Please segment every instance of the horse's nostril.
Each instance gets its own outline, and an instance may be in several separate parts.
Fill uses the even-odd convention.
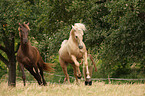
[[[79,46],[79,49],[82,49],[83,47],[84,46]]]
[[[23,43],[26,44],[28,41],[28,39],[23,39]]]

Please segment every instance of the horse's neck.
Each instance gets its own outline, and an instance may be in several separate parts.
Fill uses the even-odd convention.
[[[77,43],[75,39],[75,38],[74,34],[75,36],[73,28],[70,33],[69,42],[74,45],[77,45]]]
[[[29,41],[28,42],[27,44],[23,44],[21,40],[21,48],[24,54],[27,55],[28,55],[30,48],[31,45]]]
[[[80,51],[80,50],[77,43],[73,41],[73,39],[74,38],[70,37],[68,43],[67,42],[68,45],[69,53],[75,55],[73,56],[77,56],[75,57],[79,59],[82,58],[84,52]]]
[[[78,53],[79,52],[79,48],[77,43],[75,39],[74,38],[73,34],[71,34],[68,40],[67,45],[69,50],[72,50],[70,52],[74,53]]]
[[[69,38],[74,36],[75,34],[74,35],[74,30],[72,28],[70,32],[70,37]]]

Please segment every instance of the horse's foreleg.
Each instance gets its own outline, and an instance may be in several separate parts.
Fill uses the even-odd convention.
[[[83,66],[83,75],[86,82],[86,68],[87,67]]]
[[[92,85],[91,77],[90,77],[88,65],[87,56],[87,52],[85,52],[84,57],[85,62],[85,66],[86,70],[83,71],[86,71],[86,75],[87,75],[85,79],[85,85],[89,85],[87,84]]]
[[[89,71],[87,58],[87,52],[85,52],[84,57],[85,65],[86,71],[86,75],[87,75],[86,79],[90,79],[91,78],[89,74]]]
[[[22,71],[22,78],[24,83],[24,87],[26,84],[26,77],[24,72],[24,68],[23,64],[19,63],[21,71]]]
[[[78,71],[78,77],[80,78],[81,77],[81,73],[79,67],[80,64],[79,63],[74,55],[71,55],[71,57],[76,66],[76,68]]]
[[[77,67],[79,67],[80,64],[79,63],[74,55],[71,55],[71,58]]]

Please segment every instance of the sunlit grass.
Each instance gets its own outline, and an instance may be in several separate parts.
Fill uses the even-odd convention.
[[[52,84],[48,82],[48,85],[46,86],[40,86],[36,83],[27,83],[26,87],[25,85],[24,87],[22,82],[17,82],[17,83],[16,87],[12,88],[7,86],[7,82],[1,82],[0,87],[1,88],[0,92],[0,96],[145,96],[145,84],[121,84],[123,85],[106,84],[103,82],[93,82],[93,85],[91,86],[85,86],[83,82],[80,83],[80,85],[76,85],[75,83],[67,84]]]

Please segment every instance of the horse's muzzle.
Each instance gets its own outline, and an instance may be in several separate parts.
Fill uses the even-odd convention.
[[[23,42],[25,45],[28,41],[28,39],[26,38],[25,39],[24,37]]]
[[[79,49],[83,49],[83,46],[79,45]]]

